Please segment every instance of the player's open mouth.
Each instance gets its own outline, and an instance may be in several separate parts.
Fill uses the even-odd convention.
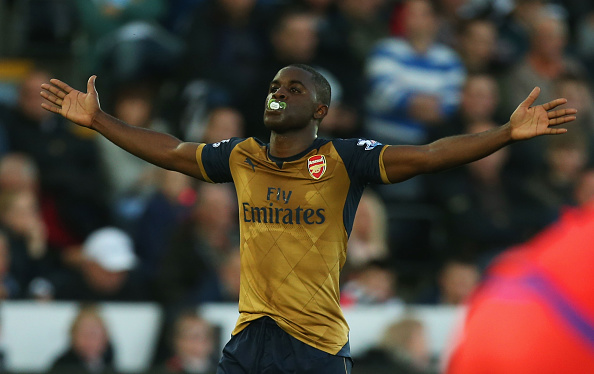
[[[270,99],[267,104],[267,109],[272,110],[281,110],[285,109],[287,105],[286,102],[278,101],[274,99]]]

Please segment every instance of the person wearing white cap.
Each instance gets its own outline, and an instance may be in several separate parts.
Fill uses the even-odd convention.
[[[137,269],[138,259],[134,251],[134,244],[130,236],[124,231],[115,227],[105,227],[92,232],[83,243],[82,255],[83,259],[78,271],[68,272],[63,273],[51,279],[54,290],[54,298],[61,300],[107,301],[139,301],[147,298],[146,288]]]

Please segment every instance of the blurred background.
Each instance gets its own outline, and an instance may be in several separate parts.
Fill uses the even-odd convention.
[[[514,144],[480,161],[440,174],[421,176],[393,186],[370,186],[363,196],[349,242],[347,262],[342,274],[341,302],[350,325],[356,373],[439,373],[467,300],[494,256],[533,237],[566,209],[582,205],[594,197],[594,103],[592,99],[594,56],[594,2],[575,0],[0,0],[0,331],[0,372],[111,373],[214,373],[221,350],[237,318],[239,268],[237,206],[231,185],[206,185],[178,173],[158,169],[121,150],[91,130],[80,128],[41,108],[40,85],[55,76],[84,91],[88,77],[95,73],[103,110],[133,125],[170,133],[186,141],[214,142],[236,136],[269,139],[261,120],[268,86],[278,69],[291,63],[306,63],[322,71],[333,87],[331,110],[320,126],[321,137],[365,137],[387,144],[423,144],[445,136],[482,131],[505,123],[517,105],[538,85],[542,90],[538,103],[564,96],[580,113],[567,134]]]

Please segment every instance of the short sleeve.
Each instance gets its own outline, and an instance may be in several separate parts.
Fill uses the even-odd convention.
[[[221,183],[232,182],[232,177],[229,162],[231,153],[235,146],[246,139],[236,138],[231,138],[215,143],[202,145],[197,149],[196,156],[197,161],[203,176],[207,182],[214,183]]]
[[[343,160],[351,179],[356,179],[363,183],[370,184],[385,184],[390,183],[387,177],[382,159],[384,150],[387,146],[374,140],[364,139],[338,139],[333,141],[334,146]]]

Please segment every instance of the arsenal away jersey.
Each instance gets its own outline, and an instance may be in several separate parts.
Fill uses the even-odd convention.
[[[370,183],[388,183],[382,158],[386,146],[371,140],[359,139],[315,140],[307,150],[293,157],[282,159],[270,156],[267,145],[255,138],[234,138],[217,143],[199,145],[196,156],[198,164],[206,181],[214,183],[233,182],[237,192],[239,211],[241,258],[241,280],[239,304],[240,315],[233,333],[237,334],[252,321],[263,316],[270,316],[285,331],[302,342],[331,354],[344,353],[349,329],[340,307],[339,274],[345,262],[347,244],[358,204],[365,186]]]

